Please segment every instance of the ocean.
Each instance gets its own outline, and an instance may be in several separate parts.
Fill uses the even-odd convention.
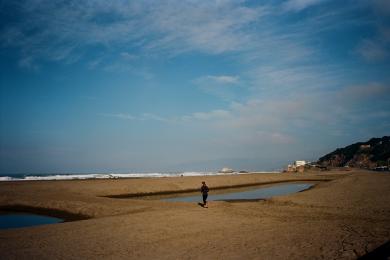
[[[203,176],[224,175],[245,174],[249,173],[237,172],[230,173],[208,172],[156,172],[154,173],[95,173],[85,174],[69,173],[65,173],[31,174],[0,174],[0,181],[21,181],[44,180],[73,180],[96,179],[108,179],[131,178],[151,178],[170,177]]]

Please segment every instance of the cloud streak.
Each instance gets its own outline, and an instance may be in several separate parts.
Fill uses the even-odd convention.
[[[256,63],[273,60],[286,64],[301,62],[313,56],[322,54],[311,43],[319,36],[315,33],[332,25],[337,26],[337,20],[344,19],[345,15],[352,7],[342,8],[337,12],[333,10],[303,19],[305,23],[295,22],[284,24],[281,31],[279,21],[282,17],[277,11],[280,6],[276,3],[249,5],[244,1],[215,1],[199,2],[170,0],[163,3],[156,1],[133,2],[127,1],[112,2],[90,1],[86,2],[74,1],[49,0],[35,1],[20,1],[15,4],[4,4],[4,10],[18,13],[23,19],[4,25],[1,30],[2,48],[16,48],[20,50],[19,66],[35,69],[43,60],[70,64],[86,59],[90,68],[107,67],[111,68],[118,67],[106,63],[115,63],[116,58],[120,57],[130,63],[142,62],[145,58],[166,56],[170,57],[190,52],[196,52],[214,55],[219,55],[228,53],[250,63]],[[356,48],[358,54],[370,61],[388,59],[388,41],[382,40],[370,39],[363,40]],[[310,7],[325,4],[329,0],[287,0],[280,5],[287,11],[300,11]],[[386,1],[378,0],[371,4],[375,10],[387,10]],[[94,54],[89,53],[92,47],[101,50]],[[365,5],[357,3],[355,8]],[[352,22],[365,22],[356,20]],[[334,14],[341,11],[340,15]]]
[[[283,3],[283,9],[287,11],[300,11],[313,6],[317,5],[326,1],[327,0],[289,0]]]
[[[39,2],[33,1],[25,1],[18,3],[18,12],[22,13],[24,19],[14,23],[6,24],[1,32],[2,36],[3,47],[16,47],[20,49],[25,65],[34,61],[42,60],[61,61],[71,63],[77,61],[88,52],[87,48],[101,46],[109,52],[116,46],[128,46],[120,54],[126,53],[126,58],[135,56],[131,50],[141,50],[144,54],[154,52],[175,55],[183,52],[196,51],[214,54],[240,50],[246,46],[253,38],[244,29],[263,15],[264,10],[260,8],[251,8],[234,1],[214,1],[202,2],[180,1],[166,1],[162,3],[158,1],[132,2],[123,1],[115,2],[87,1],[89,2],[72,1],[64,2],[59,0],[53,1],[44,0]],[[15,7],[10,4],[5,7],[15,12]]]
[[[132,114],[122,113],[101,113],[97,115],[99,116],[113,118],[121,119],[121,120],[140,121],[154,121],[167,122],[171,122],[175,121],[174,119],[170,119],[166,118],[150,113],[144,113],[138,116],[130,115]]]
[[[193,82],[199,89],[208,94],[213,95],[222,99],[227,100],[231,100],[235,98],[237,94],[242,88],[243,83],[241,81],[239,76],[225,75],[209,75],[203,76],[195,79]]]
[[[207,77],[200,79],[202,80],[204,79],[209,80],[207,79],[214,81],[218,83],[225,84],[235,84],[239,83],[239,78],[240,77],[236,76],[220,75],[218,76],[205,76]]]
[[[332,136],[347,135],[351,129],[361,124],[369,124],[373,120],[382,125],[389,124],[388,110],[390,103],[386,97],[390,94],[390,86],[377,83],[370,83],[364,85],[348,86],[341,89],[318,93],[305,93],[288,98],[269,98],[265,100],[255,99],[242,103],[235,102],[231,103],[229,109],[222,109],[200,112],[195,112],[189,115],[179,115],[169,118],[164,118],[157,115],[145,114],[136,117],[128,114],[104,114],[108,116],[128,120],[152,120],[170,124],[207,129],[212,132],[217,131],[225,138],[236,142],[242,146],[251,142],[258,143],[264,143],[291,144],[302,138],[302,134]],[[376,106],[367,107],[361,105],[368,102],[376,102]]]

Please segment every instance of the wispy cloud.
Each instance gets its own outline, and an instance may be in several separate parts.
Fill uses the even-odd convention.
[[[216,54],[224,52],[242,50],[252,39],[251,35],[244,31],[247,26],[256,21],[265,13],[264,8],[256,7],[250,8],[239,2],[233,1],[216,1],[200,2],[170,1],[167,3],[154,5],[149,11],[151,15],[150,20],[152,30],[161,35],[154,41],[148,44],[146,48],[155,49],[167,49],[171,51],[173,45],[178,52],[196,50]]]
[[[135,2],[119,1],[112,2],[90,1],[69,1],[65,3],[59,0],[43,0],[38,2],[30,0],[17,4],[18,13],[24,19],[3,25],[0,34],[1,46],[20,49],[20,66],[34,68],[42,61],[55,61],[69,64],[84,59],[90,68],[106,67],[116,68],[121,66],[112,65],[118,57],[130,63],[141,62],[143,58],[162,55],[173,56],[189,52],[198,52],[215,55],[229,53],[247,62],[277,61],[281,63],[292,63],[304,60],[320,53],[312,42],[319,38],[316,32],[331,27],[338,27],[340,19],[352,19],[342,13],[349,11],[342,8],[314,15],[323,18],[313,21],[313,15],[303,18],[301,22],[286,23],[281,26],[280,22],[281,16],[276,9],[280,8],[280,2],[250,5],[243,1],[215,1],[199,2],[170,0],[163,3],[156,1]],[[362,56],[368,59],[382,59],[388,56],[388,46],[371,38],[362,42],[357,49]],[[313,6],[324,4],[328,0],[289,0],[282,2],[281,6],[288,11],[300,11]],[[371,5],[378,10],[388,10],[388,1],[376,0]],[[4,9],[10,8],[15,11],[14,4],[4,4]],[[91,47],[102,50],[97,53],[90,53]]]
[[[285,9],[287,11],[300,11],[307,8],[321,3],[326,1],[328,0],[287,0],[287,1],[283,3],[283,9]]]
[[[200,81],[205,80],[209,80],[214,81],[218,83],[225,84],[237,84],[239,82],[239,78],[238,76],[220,75],[218,76],[206,76],[201,78]]]
[[[236,93],[239,89],[241,87],[242,83],[239,76],[225,75],[209,75],[203,76],[195,79],[193,82],[196,85],[203,91],[207,93],[218,97],[224,99],[229,100],[234,98]]]
[[[226,110],[218,109],[220,110],[214,110],[206,112],[195,112],[189,115],[179,115],[171,117],[163,117],[156,114],[150,113],[143,113],[137,116],[125,113],[102,113],[98,114],[98,116],[114,118],[123,120],[138,121],[157,121],[167,123],[181,123],[185,122],[204,121],[213,121],[222,119],[226,119],[230,117],[230,112]]]
[[[119,113],[114,114],[108,113],[102,113],[98,114],[99,116],[108,117],[116,118],[120,119],[129,120],[137,120],[138,118],[134,116],[129,114]]]
[[[130,114],[122,113],[111,114],[109,113],[102,113],[98,115],[102,116],[116,118],[125,120],[138,121],[153,121],[168,122],[172,122],[176,120],[174,118],[170,119],[171,118],[165,118],[161,116],[155,114],[149,113],[144,113],[140,115],[136,116]]]
[[[244,74],[251,90],[251,94],[252,98],[259,97],[266,95],[275,96],[300,96],[305,93],[311,92],[315,94],[328,88],[333,88],[342,84],[344,80],[343,76],[350,73],[349,69],[338,65],[327,65],[323,64],[317,65],[304,65],[289,66],[289,64],[276,64],[278,65],[253,67]]]
[[[129,53],[130,52],[121,52],[120,55],[123,59],[132,61],[133,60],[137,59],[138,57],[137,55]]]
[[[230,117],[221,117],[215,120],[214,125],[223,129],[237,129],[233,131],[235,135],[255,135],[259,132],[266,133],[280,133],[280,136],[290,136],[291,140],[302,137],[302,133],[311,134],[323,134],[324,136],[333,135],[348,134],[348,131],[362,124],[371,124],[382,125],[389,122],[388,111],[390,105],[389,101],[386,97],[390,94],[390,86],[386,84],[374,83],[367,83],[367,84],[355,86],[347,86],[340,89],[331,90],[320,92],[303,92],[298,95],[287,97],[278,96],[265,99],[256,99],[241,103],[234,102],[226,112]],[[375,105],[367,106],[361,104],[373,103],[374,101]],[[285,141],[290,139],[286,137]],[[286,131],[284,134],[282,130]]]
[[[373,62],[377,62],[386,60],[390,55],[390,40],[377,38],[378,39],[368,39],[362,40],[358,46],[357,47],[357,51],[366,61]]]
[[[101,2],[97,1],[87,2],[74,1],[66,2],[44,0],[39,2],[33,1],[28,1],[19,4],[18,12],[22,14],[24,19],[16,23],[6,24],[1,32],[2,45],[19,48],[23,57],[30,57],[30,61],[48,60],[70,62],[77,61],[87,53],[87,48],[99,46],[106,48],[105,55],[109,55],[117,47],[124,49],[121,53],[123,58],[136,57],[130,50],[137,50],[140,54],[144,53],[148,55],[152,52],[174,54],[191,51],[197,51],[215,54],[244,49],[252,39],[252,35],[243,29],[259,19],[265,11],[261,7],[250,8],[239,2],[231,1],[222,1],[194,2],[185,1],[145,2]],[[122,46],[127,46],[128,51]]]
[[[387,58],[388,54],[386,49],[379,43],[371,40],[363,40],[365,41],[361,42],[357,49],[358,53],[365,59],[368,61],[381,61]]]
[[[185,122],[188,121],[192,121],[197,120],[206,121],[211,120],[215,121],[216,120],[227,119],[232,116],[231,115],[229,111],[220,109],[221,110],[213,110],[209,112],[196,112],[190,115],[186,115],[181,117],[180,119]]]
[[[370,9],[374,11],[376,17],[372,24],[374,30],[370,37],[366,37],[360,40],[357,45],[355,49],[358,54],[365,60],[371,63],[376,62],[381,62],[389,60],[390,54],[390,25],[388,19],[390,12],[390,5],[389,1],[383,0],[374,0],[367,3]]]
[[[383,127],[389,123],[389,111],[390,103],[386,97],[390,94],[390,85],[373,82],[354,86],[347,86],[339,89],[324,91],[319,93],[313,92],[303,92],[298,95],[288,97],[276,96],[265,99],[254,99],[244,102],[232,102],[229,108],[195,112],[187,115],[176,115],[168,118],[153,114],[143,114],[136,116],[125,114],[102,114],[102,115],[125,120],[152,121],[167,124],[172,124],[176,127],[187,127],[191,129],[201,129],[213,135],[216,142],[228,140],[238,146],[250,146],[264,144],[290,145],[294,143],[305,142],[305,138],[316,138],[316,136],[332,137],[347,135],[353,129],[365,124],[373,124],[377,127]],[[374,102],[375,105],[367,106],[361,105]]]

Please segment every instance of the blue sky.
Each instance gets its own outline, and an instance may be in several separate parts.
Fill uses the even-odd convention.
[[[228,166],[236,169],[259,170],[277,169],[296,159],[314,160],[336,148],[355,142],[390,134],[390,2],[385,0],[348,0],[222,1],[71,1],[48,0],[4,1],[0,2],[0,102],[0,173],[95,172],[131,172],[213,170]]]

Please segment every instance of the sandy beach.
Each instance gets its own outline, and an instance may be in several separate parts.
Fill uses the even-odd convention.
[[[368,253],[390,240],[390,174],[357,170],[347,171],[336,171],[323,172],[253,174],[222,176],[92,180],[0,182],[0,208],[5,209],[15,209],[33,212],[40,212],[74,221],[57,224],[6,230],[0,230],[0,250],[2,259],[199,259],[203,258],[216,259],[355,259]],[[280,196],[265,200],[234,203],[214,200],[208,209],[200,207],[197,203],[165,202],[158,199],[173,193],[197,191],[202,180],[206,181],[212,192],[231,187],[248,187],[256,185],[270,185],[283,182],[312,182],[316,185],[309,190],[285,196]]]

